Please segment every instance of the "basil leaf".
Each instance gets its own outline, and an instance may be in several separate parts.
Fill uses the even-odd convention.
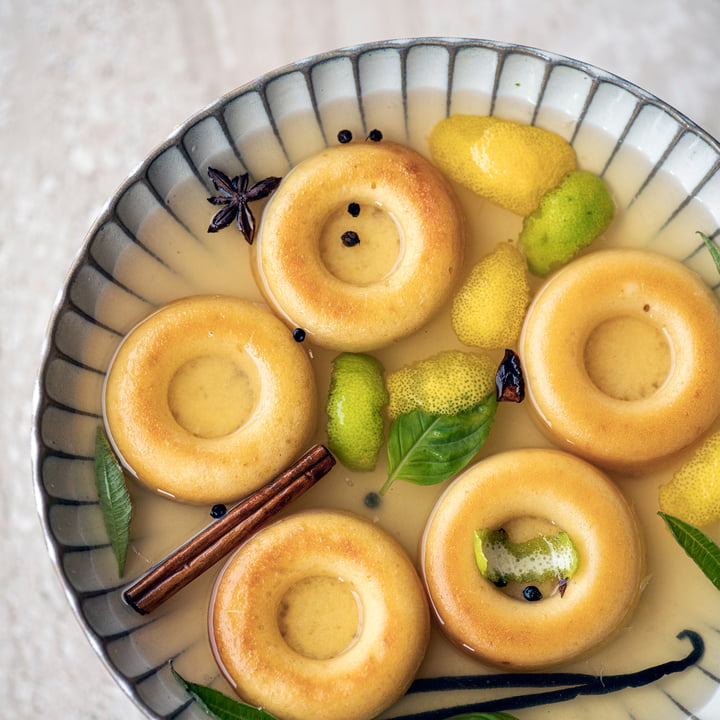
[[[104,522],[117,563],[119,576],[123,576],[129,542],[129,530],[132,514],[132,504],[126,485],[123,471],[109,443],[102,427],[98,427],[96,431],[94,473],[96,486]]]
[[[237,700],[231,698],[219,691],[205,686],[186,681],[170,664],[172,674],[200,707],[212,717],[222,720],[277,720],[274,716],[262,710]]]
[[[440,483],[464,468],[483,446],[491,429],[497,406],[497,401],[493,393],[481,403],[455,415],[432,415],[420,409],[399,416],[391,424],[388,442],[388,479],[379,493],[384,494],[397,479],[420,485],[430,485]]]
[[[659,512],[660,517],[665,521],[675,539],[688,555],[720,591],[720,547],[710,538],[698,529],[691,525],[675,517]]]
[[[720,248],[706,235],[700,231],[697,231],[697,233],[702,239],[710,253],[713,260],[719,273],[720,271]]]

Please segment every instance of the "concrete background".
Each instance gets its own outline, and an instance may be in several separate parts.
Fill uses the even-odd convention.
[[[610,70],[658,95],[720,138],[720,43],[720,3],[716,0],[546,0],[264,0],[255,3],[244,0],[0,0],[0,309],[0,375],[2,379],[0,423],[0,536],[2,580],[0,607],[0,716],[17,719],[42,717],[114,720],[134,720],[141,717],[95,656],[73,616],[47,555],[34,506],[29,449],[33,387],[40,359],[41,345],[56,294],[85,234],[104,202],[143,157],[184,119],[216,97],[270,69],[311,54],[358,42],[409,36],[469,36],[522,43],[568,55]]]

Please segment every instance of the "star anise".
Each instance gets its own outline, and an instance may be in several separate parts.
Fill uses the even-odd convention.
[[[238,228],[243,234],[249,244],[253,244],[255,231],[255,219],[249,207],[249,202],[267,197],[275,190],[281,181],[280,177],[269,177],[262,180],[249,187],[249,176],[247,172],[231,179],[221,171],[208,167],[208,174],[220,195],[207,198],[211,204],[224,206],[213,216],[207,232],[216,232],[236,220]]]

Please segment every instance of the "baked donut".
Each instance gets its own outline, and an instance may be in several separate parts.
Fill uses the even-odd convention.
[[[713,380],[720,377],[720,311],[716,298],[697,275],[679,262],[646,250],[612,249],[590,253],[557,271],[538,292],[527,313],[520,340],[520,353],[525,373],[527,395],[545,432],[561,447],[606,468],[631,473],[656,465],[699,438],[710,426],[720,412],[720,384]],[[637,344],[635,350],[626,350],[632,340]],[[613,342],[620,347],[615,360]],[[649,338],[644,346],[638,338]],[[629,386],[621,386],[630,377]],[[640,365],[635,373],[632,364]]]
[[[239,298],[224,296],[193,296],[165,305],[136,326],[122,341],[110,365],[105,382],[103,408],[109,438],[121,460],[138,480],[154,491],[192,504],[231,502],[261,486],[300,455],[315,428],[317,402],[313,370],[306,352],[294,341],[284,324],[267,310]]]
[[[292,514],[258,532],[231,557],[216,581],[209,612],[209,631],[214,655],[225,677],[244,700],[286,720],[359,720],[374,718],[403,694],[414,677],[425,652],[429,634],[429,611],[422,584],[411,560],[396,541],[376,525],[348,512],[315,510]]]
[[[478,659],[505,668],[534,670],[572,659],[594,648],[621,626],[639,598],[644,569],[644,551],[637,520],[621,492],[601,471],[580,458],[555,449],[523,449],[500,453],[479,462],[450,484],[432,511],[423,536],[421,548],[421,570],[440,626],[450,639]],[[578,567],[563,592],[547,595],[537,603],[511,597],[480,573],[473,550],[473,533],[480,528],[498,530],[519,519],[552,524],[568,534],[578,554]]]
[[[254,248],[257,281],[271,307],[292,327],[302,327],[316,344],[337,350],[364,351],[379,348],[422,327],[450,295],[462,266],[465,241],[463,218],[455,194],[441,172],[415,151],[393,142],[355,143],[330,147],[296,166],[283,180],[265,208]]]

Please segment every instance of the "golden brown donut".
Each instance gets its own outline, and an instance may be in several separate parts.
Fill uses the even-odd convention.
[[[646,250],[614,249],[593,252],[568,264],[548,280],[535,297],[527,314],[519,345],[528,395],[542,427],[559,446],[606,468],[631,473],[659,463],[700,437],[710,426],[720,412],[720,384],[712,380],[720,376],[720,313],[716,298],[697,275],[679,262]],[[666,346],[667,366],[659,378],[658,388],[633,398],[602,389],[591,377],[585,351],[596,330],[618,321],[635,323],[637,329],[650,328]],[[655,354],[638,355],[647,366],[649,375]]]
[[[397,143],[353,143],[330,147],[296,166],[284,179],[266,206],[254,248],[258,283],[270,305],[293,327],[302,327],[317,344],[337,350],[362,351],[379,348],[414,331],[427,322],[449,296],[462,265],[465,241],[463,219],[456,197],[443,175],[418,153]],[[345,247],[342,235],[357,228],[358,242]],[[355,202],[357,214],[347,210]]]
[[[437,502],[426,527],[421,547],[421,568],[436,615],[449,638],[478,659],[504,668],[539,669],[575,658],[598,645],[620,627],[637,602],[643,577],[644,553],[639,528],[633,512],[618,488],[599,470],[583,460],[562,451],[547,449],[523,449],[496,454],[478,463],[453,482]],[[479,573],[473,550],[473,534],[476,529],[500,529],[514,519],[531,518],[551,522],[569,534],[578,554],[579,564],[562,597],[558,592],[535,603],[511,597]]]
[[[304,450],[315,427],[317,402],[314,376],[307,353],[293,340],[285,325],[267,310],[239,298],[223,296],[193,296],[165,305],[136,326],[120,344],[107,374],[104,391],[104,411],[108,435],[121,460],[142,483],[153,490],[182,501],[209,504],[236,500],[262,485],[288,465]]]
[[[429,612],[424,590],[412,562],[400,545],[382,529],[359,516],[339,511],[315,510],[292,514],[260,531],[239,549],[228,562],[216,582],[209,612],[209,631],[214,654],[223,674],[244,700],[286,720],[360,720],[374,718],[406,691],[425,653],[429,634]]]

